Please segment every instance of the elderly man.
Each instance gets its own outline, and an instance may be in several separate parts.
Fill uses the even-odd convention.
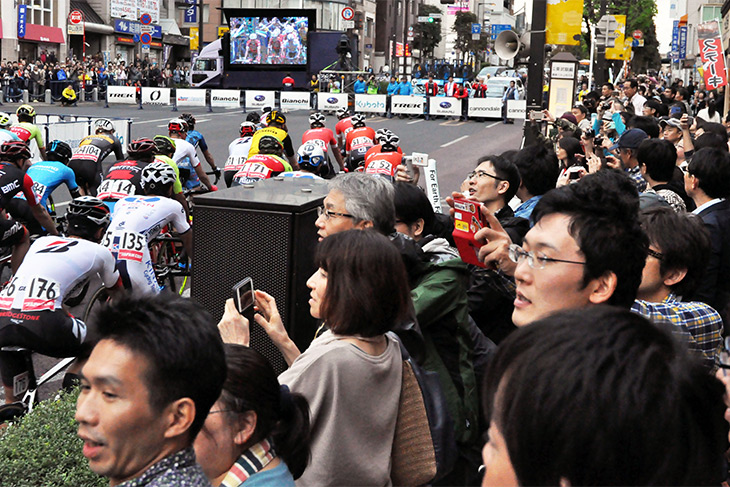
[[[210,485],[196,461],[192,445],[206,418],[211,407],[219,397],[226,374],[223,345],[212,317],[190,300],[164,293],[156,296],[123,297],[104,307],[98,318],[100,339],[81,372],[81,392],[77,402],[76,419],[79,424],[78,434],[84,442],[83,451],[92,471],[109,479],[111,486],[135,487],[139,486],[156,487],[178,486],[201,487]]]

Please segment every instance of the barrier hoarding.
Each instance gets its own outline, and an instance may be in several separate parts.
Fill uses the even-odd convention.
[[[507,100],[507,118],[516,119],[526,119],[526,100]]]
[[[354,112],[385,113],[387,106],[387,95],[378,95],[356,94],[355,97]]]
[[[454,97],[431,97],[429,100],[429,114],[432,115],[457,116],[461,116],[461,106],[462,100]]]
[[[498,98],[472,98],[468,100],[467,116],[472,117],[495,118],[501,118],[502,101]]]
[[[211,90],[211,106],[215,107],[236,108],[240,107],[240,90]]]
[[[177,106],[194,106],[201,107],[206,106],[206,89],[184,89],[178,88],[176,91],[176,102]]]
[[[245,105],[247,110],[254,109],[260,109],[266,107],[275,108],[275,92],[271,91],[245,91]]]
[[[142,104],[151,105],[170,105],[170,96],[171,88],[162,88],[142,87]]]
[[[137,104],[136,93],[136,88],[127,86],[107,86],[107,98],[109,103],[130,104]]]
[[[304,92],[280,92],[280,103],[281,109],[292,110],[308,110],[310,107],[310,93]]]
[[[348,95],[341,93],[318,93],[317,106],[319,110],[328,111],[335,111],[339,109],[348,109]]]
[[[416,96],[396,95],[391,95],[391,113],[396,114],[416,114],[420,115],[424,113],[425,98]]]

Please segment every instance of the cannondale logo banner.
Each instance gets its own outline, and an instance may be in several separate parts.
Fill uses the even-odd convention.
[[[477,117],[489,117],[500,118],[502,105],[501,99],[497,98],[473,98],[468,100],[468,108],[467,115]]]
[[[238,108],[240,105],[240,91],[236,90],[211,90],[211,107],[217,107]]]
[[[142,103],[150,105],[170,105],[170,88],[148,88],[142,87]]]
[[[318,102],[318,109],[328,111],[335,111],[338,109],[342,108],[346,109],[348,102],[347,94],[319,93]]]
[[[246,91],[246,108],[253,108],[274,107],[274,92],[260,91]]]
[[[461,115],[461,100],[451,97],[444,99],[444,97],[431,97],[429,101],[429,113],[433,115]]]

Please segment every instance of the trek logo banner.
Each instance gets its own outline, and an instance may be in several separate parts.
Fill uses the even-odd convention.
[[[335,111],[339,109],[348,109],[348,95],[343,93],[318,93],[318,109],[326,111]]]
[[[211,107],[238,108],[240,105],[240,90],[211,90]]]
[[[245,101],[246,109],[270,107],[275,108],[275,92],[271,91],[245,91]]]
[[[280,107],[284,110],[308,110],[310,107],[310,94],[305,92],[280,92]]]
[[[386,110],[386,105],[387,95],[377,95],[355,94],[355,112],[367,112],[384,113]]]
[[[462,100],[454,97],[429,97],[429,115],[461,116],[461,106]]]
[[[107,98],[109,103],[126,104],[137,104],[136,95],[136,87],[120,86],[107,86]]]
[[[420,115],[424,113],[424,107],[425,99],[424,97],[400,95],[391,95],[391,113],[396,114],[415,114]]]

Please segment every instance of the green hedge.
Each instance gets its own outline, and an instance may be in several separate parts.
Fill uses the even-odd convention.
[[[78,390],[67,393],[63,393],[59,399],[43,401],[29,414],[16,423],[12,424],[0,432],[0,484],[4,487],[47,487],[66,486],[99,487],[108,485],[108,480],[93,473],[88,466],[88,461],[82,454],[82,442],[76,434],[77,424],[74,419],[75,407]]]

